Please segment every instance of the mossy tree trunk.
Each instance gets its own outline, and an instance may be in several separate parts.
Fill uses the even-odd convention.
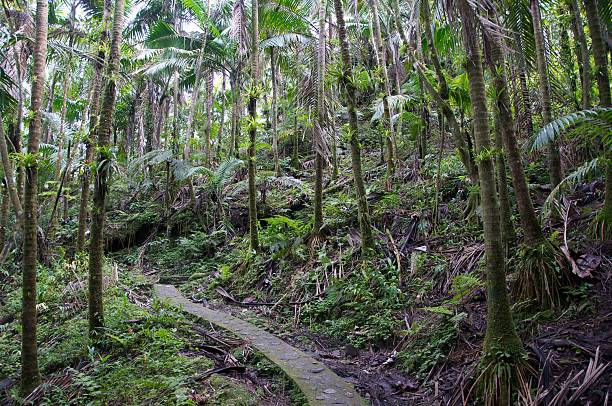
[[[20,194],[16,183],[15,183],[13,167],[9,156],[9,152],[6,137],[4,133],[3,120],[2,112],[0,110],[0,158],[2,162],[6,186],[14,209],[16,219],[18,224],[22,214],[22,208]]]
[[[476,152],[481,158],[478,163],[478,171],[480,183],[480,194],[484,232],[486,268],[488,293],[487,298],[487,326],[485,340],[483,344],[484,362],[495,362],[496,358],[486,359],[490,356],[495,357],[497,352],[502,351],[516,361],[523,351],[522,344],[516,332],[511,313],[506,285],[505,261],[502,240],[498,202],[495,184],[493,160],[491,156],[492,146],[490,141],[488,113],[486,103],[486,91],[480,49],[476,42],[477,34],[474,14],[467,0],[458,0],[458,7],[462,25],[462,35],[467,54],[466,69],[468,76],[473,115],[474,136]],[[501,393],[491,394],[496,398],[493,404],[502,405],[510,404],[507,390],[501,390]]]
[[[339,38],[343,71],[340,84],[346,98],[349,120],[349,134],[351,153],[352,168],[358,206],[358,216],[361,238],[361,247],[363,255],[368,255],[370,250],[374,248],[374,242],[365,187],[363,177],[361,158],[361,147],[359,137],[359,132],[355,98],[356,90],[350,79],[352,76],[352,68],[350,60],[350,54],[344,18],[344,14],[342,6],[342,0],[334,0],[334,4]]]
[[[497,97],[496,102],[499,118],[499,130],[507,156],[514,190],[516,196],[519,215],[522,228],[525,235],[525,243],[531,244],[543,241],[543,234],[539,223],[536,214],[530,194],[522,162],[521,152],[515,134],[508,86],[504,69],[505,65],[499,38],[487,38],[491,69],[494,81],[495,92]]]
[[[502,231],[502,240],[508,254],[509,248],[515,243],[516,235],[512,219],[512,210],[509,198],[508,187],[508,182],[506,172],[506,161],[503,152],[503,146],[501,124],[501,118],[498,110],[495,113],[495,126],[494,130],[495,138],[495,147],[498,152],[495,158],[495,162],[497,187],[500,205],[500,215]]]
[[[0,207],[0,250],[4,248],[5,243],[7,239],[7,230],[9,211],[10,205],[9,203],[10,199],[8,189],[4,178],[1,183],[2,194],[1,195],[2,201]]]
[[[80,252],[84,251],[86,238],[85,237],[87,226],[88,208],[90,192],[91,163],[94,156],[94,144],[97,138],[96,134],[98,128],[100,104],[102,85],[102,78],[104,66],[105,54],[106,56],[105,47],[108,41],[112,2],[111,0],[104,0],[104,4],[102,20],[102,29],[100,35],[97,58],[94,65],[94,70],[91,84],[92,88],[91,97],[91,101],[89,109],[89,125],[88,134],[85,140],[86,149],[82,175],[81,176],[81,193],[79,206],[78,229],[77,234],[76,251]]]
[[[387,188],[389,189],[395,172],[394,133],[391,121],[391,115],[388,98],[391,96],[391,88],[387,66],[386,49],[382,36],[380,25],[380,18],[378,4],[378,0],[368,0],[371,11],[373,30],[373,34],[376,51],[377,62],[382,76],[382,93],[383,114],[380,121],[379,131],[383,133],[386,147],[387,181]]]
[[[21,392],[24,397],[33,391],[41,382],[38,364],[37,349],[37,288],[36,284],[38,251],[37,239],[38,217],[38,155],[42,132],[42,100],[44,87],[47,44],[48,20],[48,7],[47,0],[37,0],[36,15],[36,30],[34,46],[34,64],[32,73],[31,105],[30,110],[32,115],[30,121],[27,153],[29,157],[24,168],[25,177],[24,194],[24,231],[22,273],[22,314],[21,321],[22,325],[21,368]]]
[[[104,236],[106,195],[108,190],[108,176],[111,165],[110,140],[116,96],[116,82],[119,72],[120,49],[124,16],[125,0],[116,0],[113,21],[110,51],[106,75],[106,85],[101,109],[97,145],[98,152],[94,188],[89,265],[88,296],[88,313],[90,337],[96,334],[104,325],[103,302],[103,270]]]
[[[612,106],[607,56],[608,50],[604,42],[601,24],[598,13],[596,0],[584,0],[585,9],[589,26],[592,43],[592,48],[597,69],[596,73],[599,93],[599,106],[608,108]],[[610,238],[609,234],[612,230],[612,162],[612,152],[607,150],[605,157],[608,161],[606,167],[605,194],[604,206],[600,216],[603,220],[608,229],[603,238]]]
[[[314,214],[313,235],[319,235],[323,226],[323,205],[322,201],[323,195],[323,149],[325,140],[323,130],[325,127],[325,94],[324,81],[326,65],[326,49],[325,20],[326,16],[325,3],[322,1],[319,2],[319,23],[318,32],[319,36],[318,41],[316,75],[317,79],[316,84],[316,96],[317,120],[314,125],[313,132],[313,145],[315,156]]]
[[[278,149],[278,74],[277,49],[274,47],[270,47],[270,61],[272,89],[272,118],[271,122],[272,128],[272,145],[274,165],[274,171],[276,176],[280,176],[279,150]]]
[[[532,17],[536,51],[537,67],[539,79],[539,93],[542,106],[543,122],[543,126],[552,121],[552,103],[548,69],[541,16],[539,4],[539,0],[530,0],[530,8]],[[549,178],[552,187],[556,186],[560,183],[562,178],[560,156],[557,143],[550,143],[547,148]]]
[[[571,26],[575,42],[578,45],[576,50],[578,58],[578,63],[581,76],[582,106],[583,109],[588,109],[591,105],[591,75],[589,51],[584,31],[582,18],[579,5],[577,0],[568,0],[570,12],[572,17]]]
[[[259,247],[257,209],[256,170],[256,149],[257,127],[257,103],[259,88],[259,27],[258,14],[259,4],[258,0],[252,0],[251,55],[251,87],[249,92],[248,109],[250,117],[249,132],[248,161],[249,219],[249,230],[250,248],[254,251],[258,251]]]

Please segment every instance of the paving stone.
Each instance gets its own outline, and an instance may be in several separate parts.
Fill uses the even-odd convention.
[[[291,346],[282,340],[270,333],[245,321],[224,312],[218,311],[192,302],[183,296],[174,286],[157,284],[154,289],[157,296],[162,299],[166,300],[174,306],[181,307],[187,312],[234,333],[242,339],[250,343],[265,356],[280,367],[297,385],[303,393],[311,406],[337,405],[358,406],[364,406],[368,403],[356,392],[352,385],[341,378],[328,368],[305,353]]]

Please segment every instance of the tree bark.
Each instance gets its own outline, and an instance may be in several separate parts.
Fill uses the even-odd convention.
[[[11,161],[10,160],[6,138],[4,132],[2,112],[0,110],[0,157],[2,161],[6,184],[11,201],[13,205],[17,224],[20,223],[22,212],[20,194],[14,179],[14,173]]]
[[[37,199],[38,191],[38,155],[42,131],[42,99],[44,86],[47,44],[48,20],[48,5],[46,0],[37,0],[36,17],[36,33],[34,45],[34,60],[31,95],[31,105],[30,109],[32,116],[29,123],[28,154],[32,159],[28,160],[25,170],[24,205],[24,232],[22,270],[22,312],[21,383],[21,394],[26,396],[41,383],[38,364],[37,351],[37,288],[36,283],[38,254],[37,235],[38,205]]]
[[[349,124],[352,168],[358,206],[358,216],[361,238],[361,248],[363,256],[368,256],[370,252],[374,247],[374,242],[366,192],[363,177],[361,158],[361,149],[355,99],[356,93],[356,89],[349,79],[352,75],[352,67],[350,59],[349,48],[341,0],[334,0],[334,3],[343,69],[340,86],[343,90],[346,99],[349,119]]]
[[[383,91],[382,99],[383,107],[383,115],[381,121],[380,131],[384,133],[386,149],[387,177],[387,189],[390,189],[391,184],[395,169],[395,155],[393,146],[394,144],[393,140],[394,136],[393,127],[391,121],[391,114],[388,99],[391,95],[391,90],[386,59],[386,51],[382,36],[380,25],[380,17],[378,7],[378,0],[368,0],[371,10],[374,31],[373,33],[376,50],[377,63],[382,73]]]
[[[275,47],[271,47],[270,51],[271,63],[272,100],[272,136],[273,134],[272,143],[275,176],[280,176],[279,152],[278,149],[278,110],[277,106],[278,88],[277,56]]]
[[[2,200],[0,208],[0,247],[4,248],[5,243],[7,239],[7,230],[9,210],[9,202],[10,198],[9,195],[8,188],[5,181],[3,179],[2,184]]]
[[[105,46],[108,41],[108,26],[110,22],[112,4],[112,0],[104,0],[104,4],[102,20],[102,28],[99,41],[100,45],[95,63],[91,86],[92,86],[92,91],[89,116],[89,125],[88,134],[85,140],[86,149],[82,175],[81,176],[81,192],[79,208],[79,221],[77,235],[76,252],[82,252],[85,248],[89,198],[90,192],[91,162],[93,161],[94,151],[93,145],[96,140],[96,136],[99,119],[100,97],[102,86],[102,75],[104,67],[105,57]]]
[[[319,1],[319,16],[317,60],[317,83],[316,95],[317,121],[313,129],[313,144],[315,156],[315,174],[314,197],[314,216],[313,235],[319,235],[323,226],[323,205],[322,201],[323,195],[323,150],[325,121],[325,96],[324,81],[326,66],[326,47],[325,24],[326,13],[324,1]]]
[[[512,120],[511,104],[506,76],[504,70],[505,65],[499,38],[487,38],[489,53],[491,60],[491,70],[494,80],[497,107],[500,120],[500,132],[508,159],[508,164],[512,177],[513,186],[517,201],[517,205],[521,224],[525,237],[525,243],[531,245],[539,242],[544,238],[541,227],[538,221],[529,191],[523,166],[521,154],[517,141]]]
[[[475,145],[476,153],[482,156],[478,164],[478,171],[480,182],[480,194],[484,233],[488,293],[487,298],[487,327],[483,349],[486,356],[495,354],[500,351],[510,355],[511,359],[517,360],[523,349],[512,319],[506,285],[505,261],[503,251],[498,202],[496,193],[493,163],[490,154],[491,148],[486,100],[485,84],[480,51],[475,41],[477,36],[473,12],[467,0],[458,0],[458,6],[462,24],[463,41],[467,53],[466,70],[468,75],[472,105]],[[498,405],[505,405],[509,403],[509,396],[502,394],[494,403]]]
[[[106,196],[108,189],[108,175],[112,158],[109,149],[116,95],[116,81],[119,71],[120,47],[122,39],[122,34],[124,15],[125,0],[116,0],[113,21],[110,51],[106,76],[106,85],[101,110],[97,144],[98,153],[97,162],[97,168],[94,187],[94,197],[92,215],[91,238],[89,262],[88,313],[90,337],[94,336],[103,326],[104,322],[103,305],[103,267],[105,214]]]
[[[543,121],[543,127],[552,121],[552,112],[549,80],[545,45],[539,4],[539,0],[530,0],[530,8],[532,16],[536,51],[538,75],[539,75],[540,97],[542,105]],[[560,156],[557,143],[550,143],[547,148],[548,164],[549,176],[551,185],[554,189],[562,180]]]
[[[597,68],[597,79],[599,94],[599,106],[606,108],[612,107],[606,45],[604,42],[603,30],[599,19],[596,0],[584,0],[584,3],[587,16],[592,43],[592,47],[595,61]],[[612,152],[607,150],[604,157],[608,160],[606,167],[605,194],[605,198],[604,205],[601,216],[607,225],[608,230],[612,229],[612,162]],[[610,237],[608,235],[603,237]]]
[[[495,115],[495,126],[494,130],[495,136],[495,148],[499,151],[495,158],[496,177],[497,183],[497,188],[500,205],[500,215],[502,234],[502,241],[507,253],[509,252],[509,248],[515,243],[516,235],[511,217],[512,213],[508,190],[508,182],[506,172],[506,161],[502,152],[503,146],[501,124],[502,119],[498,110]]]
[[[590,59],[586,37],[584,33],[582,17],[577,0],[568,0],[570,8],[570,12],[572,17],[571,26],[575,42],[578,45],[577,50],[578,62],[581,74],[582,104],[582,109],[589,109],[591,105],[591,78]]]
[[[260,85],[259,80],[259,19],[258,14],[259,4],[258,0],[252,0],[252,12],[251,16],[252,20],[251,39],[251,88],[249,94],[248,108],[250,117],[248,157],[248,177],[249,199],[249,226],[250,248],[257,253],[259,249],[257,207],[256,172],[256,166],[257,108],[258,90]]]

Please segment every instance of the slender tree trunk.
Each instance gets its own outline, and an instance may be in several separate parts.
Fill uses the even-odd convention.
[[[592,42],[592,46],[595,62],[597,69],[597,79],[599,94],[599,104],[601,107],[608,108],[612,107],[612,100],[610,90],[610,86],[607,55],[608,55],[608,50],[604,41],[603,32],[597,9],[597,0],[584,0],[584,3]],[[608,160],[606,167],[605,194],[605,199],[601,217],[604,221],[604,226],[608,226],[604,238],[608,238],[612,228],[612,165],[610,162],[612,159],[612,151],[607,150],[604,157]]]
[[[315,156],[314,214],[313,235],[319,235],[323,226],[323,205],[322,201],[323,195],[323,153],[325,141],[324,137],[325,119],[325,94],[324,81],[326,66],[326,47],[325,24],[326,13],[324,1],[319,1],[319,19],[317,59],[317,83],[316,96],[317,118],[313,130],[313,144]]]
[[[352,168],[358,206],[358,215],[361,238],[361,246],[362,252],[365,256],[369,255],[370,250],[374,248],[374,242],[366,192],[363,177],[361,158],[361,148],[360,144],[358,122],[355,99],[356,91],[355,87],[349,79],[352,77],[352,67],[350,59],[349,48],[341,0],[334,0],[334,3],[341,54],[343,68],[343,72],[340,84],[347,102],[347,106],[349,119],[349,124]]]
[[[524,121],[521,123],[524,130],[524,137],[526,138],[530,137],[533,131],[533,119],[531,98],[527,82],[527,63],[525,59],[525,55],[521,52],[516,52],[517,58],[518,74],[520,85],[523,113],[523,117]],[[523,47],[520,33],[514,32],[514,38],[518,49],[522,51]]]
[[[251,68],[251,83],[249,95],[248,108],[250,117],[249,134],[248,161],[249,212],[249,225],[250,247],[254,252],[259,250],[257,207],[256,168],[257,107],[257,102],[260,84],[259,75],[259,19],[258,14],[259,4],[258,0],[252,0],[252,5],[251,54],[252,61]]]
[[[212,70],[208,69],[206,72],[206,115],[205,138],[205,163],[207,167],[211,167],[212,163],[212,148],[211,135],[212,123],[213,91],[214,91],[213,84],[213,75]]]
[[[24,212],[24,231],[22,273],[22,336],[21,359],[22,366],[21,375],[21,394],[26,396],[41,383],[38,365],[37,350],[37,289],[36,285],[38,250],[37,237],[38,204],[37,200],[38,190],[38,164],[36,158],[25,167]],[[38,154],[42,131],[42,99],[44,86],[47,43],[48,5],[46,0],[37,0],[36,17],[36,33],[34,45],[34,60],[31,95],[31,104],[30,111],[32,115],[29,125],[28,154],[34,158]]]
[[[222,82],[220,102],[221,102],[220,123],[218,131],[217,140],[217,156],[220,160],[221,155],[223,135],[225,124],[226,97],[226,78],[224,72],[222,75]]]
[[[14,171],[9,156],[8,148],[4,132],[2,112],[0,110],[0,157],[2,162],[7,189],[14,208],[17,225],[19,224],[22,213],[20,194],[14,179]]]
[[[496,37],[487,41],[491,59],[491,72],[494,78],[494,84],[497,97],[496,102],[500,120],[500,132],[508,159],[508,164],[512,177],[513,186],[517,201],[517,205],[521,224],[525,237],[525,244],[534,245],[542,241],[544,237],[531,199],[523,166],[521,154],[514,130],[508,86],[504,70],[504,61],[501,45]]]
[[[89,262],[89,287],[88,291],[89,301],[88,315],[90,336],[92,336],[102,328],[104,323],[103,302],[103,267],[105,214],[106,196],[108,189],[108,176],[112,158],[109,149],[116,95],[116,79],[119,70],[120,48],[122,36],[125,0],[116,0],[114,13],[110,51],[106,76],[106,85],[101,109],[97,145],[98,152],[97,163],[97,168],[94,187],[94,197],[92,215],[91,240]]]
[[[539,4],[539,0],[530,0],[530,7],[532,16],[536,51],[538,73],[540,81],[540,97],[542,105],[543,119],[543,126],[552,121],[552,113],[550,89],[545,45]],[[547,149],[549,175],[551,186],[554,187],[560,183],[562,178],[560,157],[557,143],[550,143]]]
[[[273,135],[272,144],[274,164],[274,169],[276,176],[280,176],[279,152],[278,149],[278,110],[277,106],[278,90],[278,79],[276,50],[274,46],[270,49],[271,63],[271,71],[272,93],[272,137]]]
[[[391,95],[391,89],[388,72],[386,59],[386,51],[382,36],[380,25],[380,18],[378,6],[378,0],[368,0],[371,9],[372,19],[374,31],[373,35],[376,48],[377,63],[382,72],[383,90],[382,100],[383,106],[383,114],[380,129],[385,135],[387,170],[387,189],[390,189],[392,180],[395,170],[395,155],[393,145],[394,133],[391,121],[391,114],[388,99]]]
[[[99,120],[100,101],[100,97],[102,86],[102,75],[104,67],[105,55],[105,45],[108,41],[108,28],[110,21],[112,4],[111,0],[104,0],[104,4],[102,22],[102,30],[100,36],[100,46],[94,66],[94,71],[91,84],[92,90],[89,118],[89,127],[88,134],[85,140],[86,149],[82,175],[81,176],[81,192],[79,208],[79,221],[77,235],[76,252],[82,252],[85,248],[89,198],[90,192],[91,163],[94,155],[94,144],[97,138],[96,134]]]
[[[498,110],[495,115],[495,147],[499,152],[495,159],[496,175],[498,195],[500,204],[500,216],[502,232],[502,240],[507,254],[510,247],[514,244],[516,237],[514,226],[511,219],[512,211],[508,191],[508,182],[506,172],[506,162],[503,153],[503,146],[501,124],[501,118]]]
[[[191,143],[193,136],[192,129],[193,131],[193,124],[195,116],[199,103],[199,99],[201,83],[202,70],[203,50],[201,52],[197,59],[195,71],[195,82],[194,87],[192,93],[192,102],[188,118],[187,125],[186,138],[184,148],[184,155],[187,160],[190,157]]]
[[[443,72],[437,51],[433,40],[432,25],[430,11],[429,0],[422,1],[424,33],[428,43],[428,48],[429,48],[431,57],[439,84],[439,91],[440,97],[447,102],[449,95],[449,91],[446,79]]]
[[[591,78],[590,59],[586,37],[584,33],[582,17],[577,0],[568,0],[570,8],[570,12],[572,17],[571,25],[574,39],[577,44],[578,64],[580,69],[581,75],[582,101],[582,109],[589,109],[591,105]]]
[[[483,348],[485,355],[494,357],[501,351],[509,355],[511,361],[518,361],[523,351],[522,344],[516,332],[512,318],[506,284],[505,262],[500,223],[499,209],[495,184],[493,160],[486,152],[491,150],[485,84],[480,51],[476,41],[477,35],[473,13],[467,0],[458,0],[458,6],[462,24],[463,41],[467,54],[466,69],[469,81],[473,115],[474,133],[476,154],[485,153],[478,165],[484,234],[488,293],[487,298],[487,327]],[[501,388],[492,404],[507,405],[511,402],[507,389]],[[499,361],[493,357],[492,362]]]
[[[9,210],[9,202],[10,198],[9,195],[8,188],[5,181],[3,179],[2,184],[2,200],[0,208],[0,247],[4,248],[7,238],[7,230]]]

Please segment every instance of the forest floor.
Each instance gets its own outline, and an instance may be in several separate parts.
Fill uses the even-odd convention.
[[[86,303],[87,257],[50,249],[48,261],[39,268],[39,354],[44,383],[29,399],[33,404],[58,405],[107,404],[304,405],[304,395],[282,371],[244,340],[153,299],[152,288],[154,283],[175,284],[189,300],[229,313],[264,329],[318,360],[355,387],[372,405],[459,405],[472,394],[471,404],[478,404],[473,385],[486,324],[486,294],[482,266],[483,246],[479,222],[466,218],[469,190],[463,182],[461,165],[453,154],[441,161],[440,215],[435,225],[431,209],[435,193],[435,159],[423,160],[423,166],[405,165],[398,176],[403,181],[391,192],[384,191],[382,167],[367,161],[370,205],[380,253],[368,262],[360,258],[355,204],[349,176],[326,184],[325,202],[326,234],[322,241],[309,240],[311,178],[261,176],[261,254],[253,256],[246,240],[245,171],[241,169],[231,174],[231,184],[216,186],[197,185],[198,201],[193,212],[188,188],[182,188],[169,213],[163,202],[163,188],[136,189],[120,181],[113,185],[113,206],[108,215],[108,261],[105,271],[106,334],[98,343],[87,342]],[[517,328],[529,354],[530,365],[537,371],[532,378],[533,397],[548,387],[558,405],[573,398],[576,404],[604,405],[612,389],[612,383],[605,376],[612,359],[612,243],[591,238],[590,224],[594,210],[601,205],[601,181],[576,187],[565,201],[568,217],[548,225],[547,231],[559,246],[566,243],[572,258],[593,264],[591,275],[563,289],[564,305],[554,311],[539,309],[529,302],[515,302],[512,308]],[[0,405],[18,404],[19,346],[20,273],[18,253],[9,258],[0,279],[0,369]],[[56,238],[71,246],[76,223],[64,222]],[[539,207],[548,191],[534,185],[533,190]],[[529,169],[535,185],[542,168]]]

